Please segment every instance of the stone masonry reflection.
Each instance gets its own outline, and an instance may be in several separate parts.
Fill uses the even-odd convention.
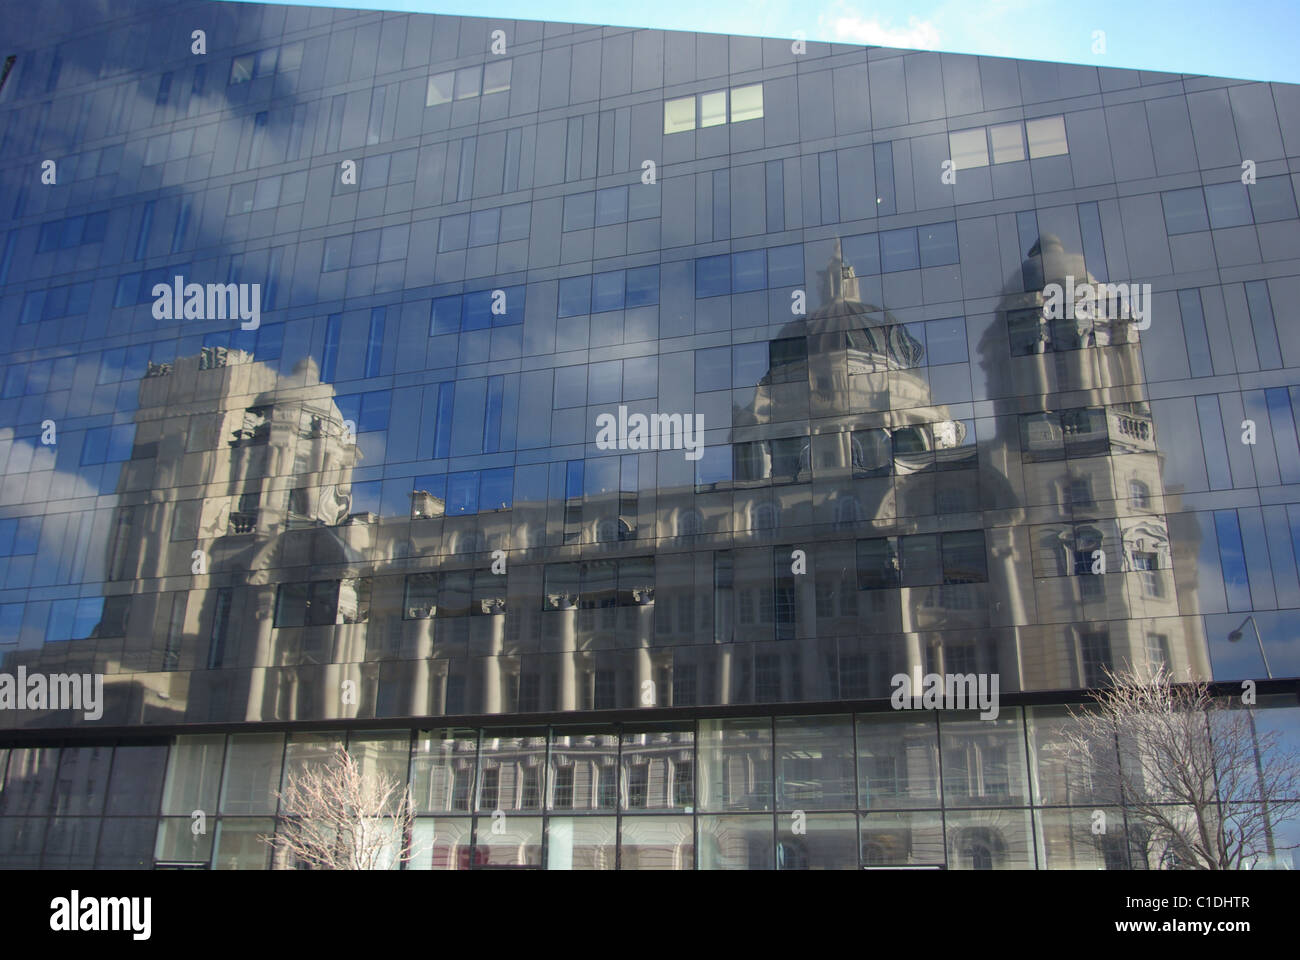
[[[576,25],[207,2],[28,5],[0,0],[12,32],[0,105],[0,672],[104,674],[104,714],[0,708],[0,865],[142,866],[158,861],[260,867],[282,777],[345,740],[413,785],[434,849],[424,867],[1161,866],[1136,835],[1081,845],[1076,834],[1094,808],[1123,809],[1059,766],[1064,709],[1116,668],[1165,666],[1180,678],[1264,682],[1272,724],[1296,737],[1295,679],[1300,675],[1300,258],[1300,91],[1295,86],[873,48]],[[897,674],[997,674],[1004,706],[998,720],[892,714],[887,703]],[[703,418],[704,450],[598,448],[597,418],[621,413]],[[153,288],[183,282],[257,286],[261,322],[155,313]],[[1052,288],[1097,290],[1090,309],[1054,309]],[[192,837],[186,816],[213,810],[215,835]],[[807,835],[782,835],[792,810],[812,811]],[[511,813],[509,835],[488,830],[494,808]]]

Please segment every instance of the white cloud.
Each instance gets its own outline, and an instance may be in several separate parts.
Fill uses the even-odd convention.
[[[940,46],[940,32],[933,22],[912,16],[908,18],[907,25],[898,27],[886,25],[877,18],[865,18],[850,8],[842,8],[840,12],[821,18],[824,25],[837,41],[898,48],[934,50]]]

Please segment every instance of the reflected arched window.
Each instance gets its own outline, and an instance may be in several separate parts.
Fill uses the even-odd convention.
[[[756,530],[766,530],[775,529],[779,523],[779,509],[775,504],[768,502],[752,505],[749,511],[749,529]]]
[[[676,520],[677,536],[694,536],[700,534],[703,529],[702,515],[698,509],[688,508],[678,513]]]
[[[850,494],[837,499],[835,503],[835,529],[841,529],[853,526],[861,520],[862,516],[861,506],[856,496]]]

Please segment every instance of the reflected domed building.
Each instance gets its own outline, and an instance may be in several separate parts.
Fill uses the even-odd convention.
[[[339,748],[410,788],[421,869],[592,869],[1155,868],[1172,862],[1066,754],[1069,713],[1114,670],[1168,668],[1177,678],[1259,683],[1262,728],[1294,723],[1300,589],[1292,532],[1300,528],[1300,389],[1294,379],[1294,185],[1265,158],[1248,193],[1217,162],[1191,177],[1186,158],[1289,137],[1293,90],[1229,80],[1180,101],[1147,73],[812,44],[798,62],[760,38],[184,0],[164,19],[141,1],[81,12],[75,37],[48,7],[1,0],[18,41],[1,83],[0,220],[0,673],[103,675],[103,713],[0,707],[0,867],[293,868],[259,841],[283,826],[277,791]],[[181,279],[260,299],[258,318],[154,315],[150,291]],[[894,679],[920,673],[997,686],[996,710],[897,708]],[[1124,106],[1176,103],[1159,139],[1110,143],[1089,102],[1100,91]],[[209,23],[207,57],[130,37],[189,21]],[[59,183],[27,189],[35,157],[61,157]],[[649,425],[597,443],[602,416]],[[1190,97],[1225,97],[1232,124],[1192,107]],[[931,160],[959,157],[957,183],[936,181]],[[1053,294],[1088,285],[1082,309],[1062,310]],[[1102,838],[1089,832],[1094,809],[1115,815]],[[356,182],[328,172],[355,156]]]

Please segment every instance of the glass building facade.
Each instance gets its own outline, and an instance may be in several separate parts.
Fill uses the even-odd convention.
[[[412,867],[677,868],[1159,868],[1167,863],[1061,754],[1067,708],[1114,669],[1164,666],[1181,678],[1260,683],[1258,726],[1300,741],[1300,214],[1300,87],[879,48],[592,26],[210,2],[33,5],[3,0],[0,178],[0,672],[104,677],[100,717],[65,709],[0,708],[0,866],[150,867],[163,862],[265,868],[283,779],[344,742],[366,765],[410,782],[426,851]],[[891,678],[902,672],[998,676],[999,715],[890,710]],[[1114,826],[1102,837],[1085,835],[1098,809]]]

